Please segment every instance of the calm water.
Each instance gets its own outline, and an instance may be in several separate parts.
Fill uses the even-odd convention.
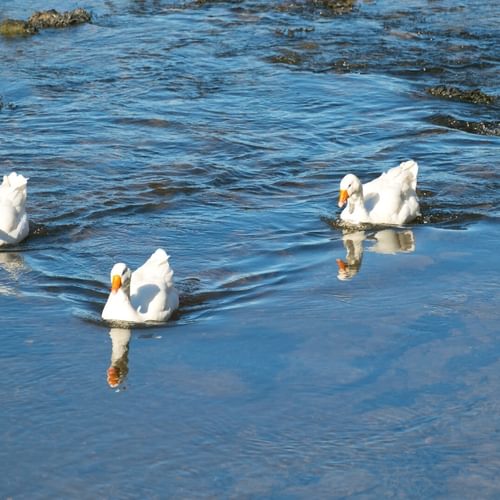
[[[70,29],[47,30],[27,39],[0,39],[0,174],[14,170],[30,177],[28,207],[33,229],[28,241],[0,254],[1,373],[0,382],[0,498],[498,498],[500,494],[500,385],[499,148],[500,138],[498,1],[433,0],[334,2],[91,0],[82,3],[29,0],[1,3],[0,16],[27,19],[35,9],[86,7],[93,13],[93,23]],[[336,222],[339,178],[351,170],[365,180],[409,157],[418,161],[423,218],[407,228],[344,233]],[[181,298],[181,310],[167,325],[129,330],[111,329],[100,320],[112,264],[120,259],[138,267],[159,245],[169,252]],[[432,96],[426,89],[444,85],[465,90],[479,89],[493,101],[484,104]],[[349,275],[339,275],[336,259],[349,263]]]

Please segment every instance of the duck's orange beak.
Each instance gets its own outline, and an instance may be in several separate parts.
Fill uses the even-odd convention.
[[[336,262],[338,266],[340,272],[345,272],[348,270],[348,266],[344,261],[340,259],[336,259]]]
[[[349,196],[347,190],[340,190],[339,198],[338,203],[339,208],[342,208],[345,204],[346,203]]]
[[[118,386],[120,382],[120,376],[119,372],[116,367],[112,366],[110,366],[107,371],[107,381],[109,386],[113,388]]]
[[[116,292],[122,285],[121,281],[121,277],[118,275],[114,275],[112,278],[112,283],[111,290],[112,292]]]

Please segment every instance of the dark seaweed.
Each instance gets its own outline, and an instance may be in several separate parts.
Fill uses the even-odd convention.
[[[496,96],[489,95],[483,92],[479,89],[469,90],[464,90],[454,87],[441,85],[434,87],[430,87],[426,89],[427,93],[436,97],[458,101],[468,102],[476,104],[494,104],[497,100]]]
[[[483,135],[496,136],[500,136],[500,121],[473,121],[457,119],[452,116],[448,115],[437,114],[429,118],[430,122],[436,125],[469,133]]]

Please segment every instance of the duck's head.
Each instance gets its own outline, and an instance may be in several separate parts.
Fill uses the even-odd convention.
[[[341,259],[335,259],[338,267],[338,271],[337,278],[342,281],[347,281],[352,279],[359,271],[360,265],[350,265],[346,262]]]
[[[361,189],[361,183],[359,179],[353,174],[348,174],[344,176],[340,183],[340,190],[338,204],[339,208],[342,208],[346,203],[349,197],[353,195],[354,193],[358,193]]]
[[[111,291],[115,293],[121,288],[129,285],[131,276],[131,272],[127,265],[123,263],[118,263],[113,266],[110,274],[111,280]]]

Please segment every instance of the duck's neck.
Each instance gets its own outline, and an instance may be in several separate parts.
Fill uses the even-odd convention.
[[[126,283],[121,289],[116,292],[120,295],[120,299],[119,299],[121,306],[123,316],[121,319],[134,322],[140,321],[140,317],[136,310],[133,306],[131,302],[130,295],[130,283]]]
[[[348,205],[347,203],[348,213],[353,216],[358,220],[365,219],[366,221],[369,217],[365,205],[363,194],[361,190],[353,192],[348,199]]]
[[[103,317],[104,319],[121,321],[134,322],[140,321],[140,316],[131,304],[130,297],[128,291],[121,288],[115,292],[111,292],[103,312]]]
[[[363,243],[366,238],[364,231],[356,231],[358,232],[347,233],[343,236],[343,240],[344,246],[346,250],[346,260],[350,268],[351,267],[355,267],[359,270],[363,256],[364,250],[364,243]]]
[[[127,353],[131,335],[131,331],[127,329],[115,328],[110,329],[110,334],[112,345],[111,364],[115,364]]]

